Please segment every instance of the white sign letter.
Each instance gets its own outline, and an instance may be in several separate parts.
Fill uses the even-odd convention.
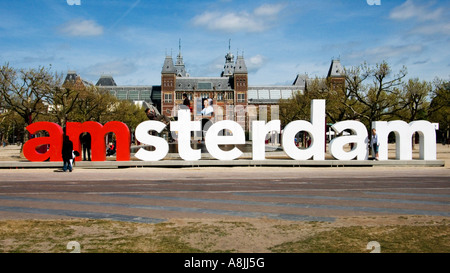
[[[235,147],[229,151],[224,151],[219,148],[218,145],[223,145],[230,144],[228,145],[239,144],[245,144],[245,134],[241,126],[237,123],[233,121],[226,120],[215,123],[208,130],[205,137],[205,144],[208,151],[211,155],[217,159],[222,160],[233,160],[237,158],[243,154],[239,149]],[[219,133],[223,130],[232,130],[232,135],[224,136],[220,136]]]
[[[303,120],[290,122],[284,129],[282,139],[283,149],[288,156],[296,160],[306,160],[312,157],[315,160],[324,160],[325,156],[325,100],[312,100],[311,105],[311,123]],[[311,146],[306,149],[298,149],[294,142],[295,135],[301,131],[305,131],[309,133],[311,137]]]
[[[157,161],[163,159],[167,154],[169,150],[168,143],[162,138],[154,136],[148,134],[149,131],[154,130],[159,133],[167,126],[163,123],[158,121],[146,121],[139,124],[136,129],[135,134],[138,141],[142,143],[147,145],[151,145],[155,147],[155,151],[148,151],[142,148],[141,147],[135,155],[136,159],[137,158],[144,161]]]
[[[273,131],[280,133],[280,120],[273,120],[266,124],[265,121],[253,121],[252,125],[253,129],[252,152],[253,160],[265,160],[265,140],[267,134]]]
[[[188,161],[189,160],[195,161],[201,158],[201,149],[193,150],[191,147],[191,131],[201,131],[201,121],[190,121],[190,111],[182,109],[178,111],[178,121],[170,121],[170,127],[171,131],[178,131],[178,147],[179,153],[181,158]]]
[[[405,160],[412,160],[412,137],[415,132],[418,132],[419,136],[419,143],[420,147],[419,154],[420,159],[425,160],[436,160],[436,133],[433,124],[427,121],[414,121],[409,124],[403,121],[397,120],[399,121],[392,121],[388,122],[382,121],[375,121],[372,126],[376,131],[380,143],[379,152],[379,160],[388,160],[388,136],[390,132],[394,132],[396,139],[396,159]]]
[[[336,123],[331,128],[336,131],[336,134],[340,134],[345,130],[351,130],[353,135],[345,136],[341,136],[333,139],[330,143],[330,147],[331,155],[335,158],[339,160],[353,160],[356,156],[357,160],[368,160],[368,133],[365,125],[360,122],[356,121],[344,121]],[[343,151],[343,146],[349,143],[354,143],[354,147],[351,151],[347,152]]]

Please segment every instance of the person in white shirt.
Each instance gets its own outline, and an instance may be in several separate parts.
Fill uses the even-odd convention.
[[[202,115],[208,115],[208,116],[212,115],[214,110],[213,111],[212,103],[212,99],[205,99],[204,102],[204,107],[201,112]]]
[[[378,160],[379,155],[378,154],[379,150],[379,146],[378,135],[376,133],[376,129],[372,129],[372,136],[371,141],[372,155],[374,160]]]

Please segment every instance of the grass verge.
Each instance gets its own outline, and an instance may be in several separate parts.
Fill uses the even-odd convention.
[[[179,221],[154,224],[145,224],[99,220],[75,219],[73,220],[16,220],[0,221],[0,252],[7,253],[67,253],[71,251],[66,248],[68,242],[77,241],[81,246],[81,252],[86,253],[174,253],[233,252],[314,253],[367,253],[371,251],[366,248],[368,242],[377,241],[381,246],[381,253],[450,253],[450,220],[446,219],[425,222],[416,221],[416,224],[362,225],[337,226],[329,223],[315,222],[275,222],[265,221],[257,222],[212,220],[208,221]]]

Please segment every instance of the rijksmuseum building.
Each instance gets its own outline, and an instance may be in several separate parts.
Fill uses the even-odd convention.
[[[308,87],[310,80],[306,74],[297,74],[291,85],[262,85],[248,86],[248,71],[244,56],[235,56],[229,51],[225,56],[225,63],[222,71],[218,71],[218,77],[191,77],[188,73],[180,50],[175,60],[170,56],[166,56],[163,62],[160,85],[138,86],[121,86],[116,84],[112,76],[101,76],[96,85],[99,88],[107,90],[119,99],[128,100],[143,104],[145,108],[155,107],[160,113],[170,117],[176,115],[176,109],[183,104],[183,94],[187,94],[191,104],[193,119],[201,119],[200,111],[202,110],[204,99],[212,99],[215,114],[217,109],[221,110],[224,117],[236,119],[236,113],[230,112],[242,108],[265,109],[270,117],[271,108],[278,107],[279,99],[289,99],[297,92],[303,93]],[[345,83],[344,70],[339,60],[332,60],[327,76],[334,83]],[[65,80],[80,80],[75,71],[69,71]]]

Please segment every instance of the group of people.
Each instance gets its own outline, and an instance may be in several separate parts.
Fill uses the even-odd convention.
[[[62,152],[63,164],[63,172],[68,172],[66,171],[72,172],[74,167],[76,157],[80,156],[80,153],[74,149],[73,143],[70,139],[68,135],[64,135],[63,138]],[[82,145],[83,153],[83,160],[91,161],[91,135],[86,132],[80,136],[80,140]]]

